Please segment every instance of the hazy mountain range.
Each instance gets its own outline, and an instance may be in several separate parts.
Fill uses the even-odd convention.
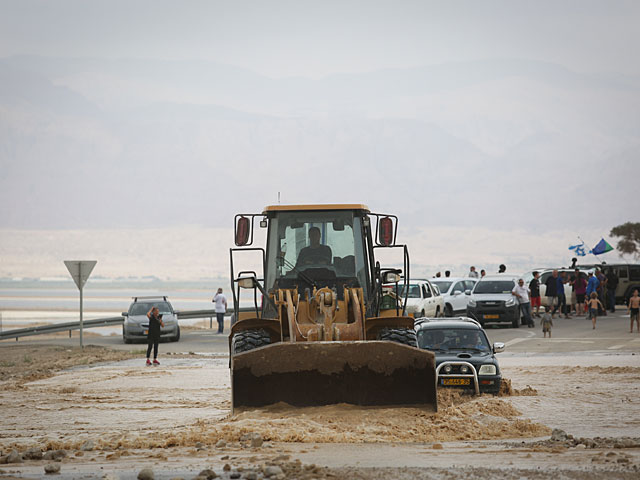
[[[638,182],[638,153],[640,145],[640,78],[606,73],[582,74],[554,64],[520,60],[496,60],[335,75],[319,79],[267,77],[241,68],[209,62],[127,59],[13,57],[0,59],[0,226],[8,229],[159,227],[193,224],[209,227],[230,227],[236,211],[258,211],[282,194],[282,203],[355,202],[400,215],[402,227],[414,232],[420,227],[437,226],[557,230],[601,227],[605,235],[610,227],[631,219]]]

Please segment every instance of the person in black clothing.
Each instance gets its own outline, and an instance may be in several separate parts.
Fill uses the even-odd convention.
[[[158,346],[160,338],[161,329],[164,325],[161,315],[157,307],[152,307],[146,315],[149,319],[148,338],[148,345],[146,359],[146,364],[151,366],[150,355],[153,346],[154,356],[153,365],[159,365],[159,361],[157,360],[158,352]]]
[[[547,311],[551,310],[551,314],[552,318],[556,311],[558,300],[557,281],[558,283],[558,271],[553,269],[552,275],[548,277],[545,282],[546,290],[545,294],[548,299]]]
[[[541,305],[540,291],[539,272],[535,271],[533,273],[533,278],[529,284],[529,288],[531,292],[530,300],[531,304],[532,314],[540,318],[539,310]],[[536,309],[534,314],[533,310],[534,307]]]
[[[502,264],[498,266],[500,267],[499,268],[498,273],[505,273],[506,271],[506,265]]]
[[[609,268],[606,276],[607,280],[606,284],[608,305],[607,305],[612,313],[615,313],[616,297],[616,291],[619,281],[618,277],[613,268]]]
[[[332,251],[330,247],[326,245],[322,245],[320,242],[321,238],[321,233],[319,227],[311,227],[308,234],[309,238],[310,246],[302,248],[298,256],[296,267],[300,266],[318,264],[330,265],[332,258]]]

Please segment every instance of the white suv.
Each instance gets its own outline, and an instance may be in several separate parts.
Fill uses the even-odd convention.
[[[408,295],[406,309],[406,313],[414,318],[427,317],[439,317],[444,315],[445,306],[443,298],[440,294],[439,290],[432,285],[428,279],[417,279],[411,281],[408,286]],[[403,286],[400,284],[400,298],[404,300],[404,293]]]
[[[441,291],[444,303],[444,316],[451,317],[455,315],[465,314],[470,295],[478,279],[466,277],[444,277],[430,280],[432,284],[437,286]]]

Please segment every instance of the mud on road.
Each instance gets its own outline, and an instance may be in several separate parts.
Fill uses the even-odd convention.
[[[143,466],[154,468],[157,478],[192,478],[207,467],[228,478],[333,478],[459,478],[521,477],[540,478],[550,475],[576,478],[637,478],[640,462],[640,407],[639,403],[640,367],[638,356],[622,355],[598,358],[555,357],[539,364],[526,357],[506,357],[502,368],[512,385],[500,396],[469,396],[454,390],[440,391],[438,413],[418,408],[363,408],[346,405],[294,409],[282,404],[259,410],[242,410],[231,417],[227,358],[186,355],[164,357],[160,367],[144,367],[142,353],[118,352],[97,347],[81,351],[56,347],[4,347],[0,348],[0,402],[3,414],[0,420],[0,463],[13,451],[22,456],[31,449],[50,455],[60,450],[61,475],[67,479],[110,472],[121,478],[134,478]],[[0,465],[3,476],[40,477],[48,460],[26,457],[22,462]],[[556,433],[549,439],[556,426],[569,433]]]

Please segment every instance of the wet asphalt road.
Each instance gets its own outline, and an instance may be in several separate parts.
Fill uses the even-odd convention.
[[[634,329],[634,333],[629,333],[629,317],[624,308],[619,307],[616,313],[598,319],[596,329],[592,330],[591,321],[584,317],[575,317],[568,319],[555,317],[551,338],[544,339],[538,318],[535,328],[520,327],[515,329],[505,324],[493,326],[488,324],[485,329],[491,342],[504,342],[506,346],[506,354],[531,354],[540,353],[544,354],[580,352],[623,353],[640,353],[640,334]],[[176,353],[199,353],[228,354],[228,335],[229,329],[227,324],[224,335],[217,334],[215,330],[183,328],[180,342],[163,342],[160,346],[160,354],[169,352]],[[84,345],[99,345],[122,350],[140,351],[146,348],[146,343],[124,344],[121,336],[100,336],[87,330],[84,337]],[[70,339],[67,334],[60,334],[43,337],[24,337],[19,340],[19,344],[55,344],[67,346],[79,344],[78,332],[73,332]],[[15,340],[5,340],[0,342],[0,348],[4,345],[15,344]]]

